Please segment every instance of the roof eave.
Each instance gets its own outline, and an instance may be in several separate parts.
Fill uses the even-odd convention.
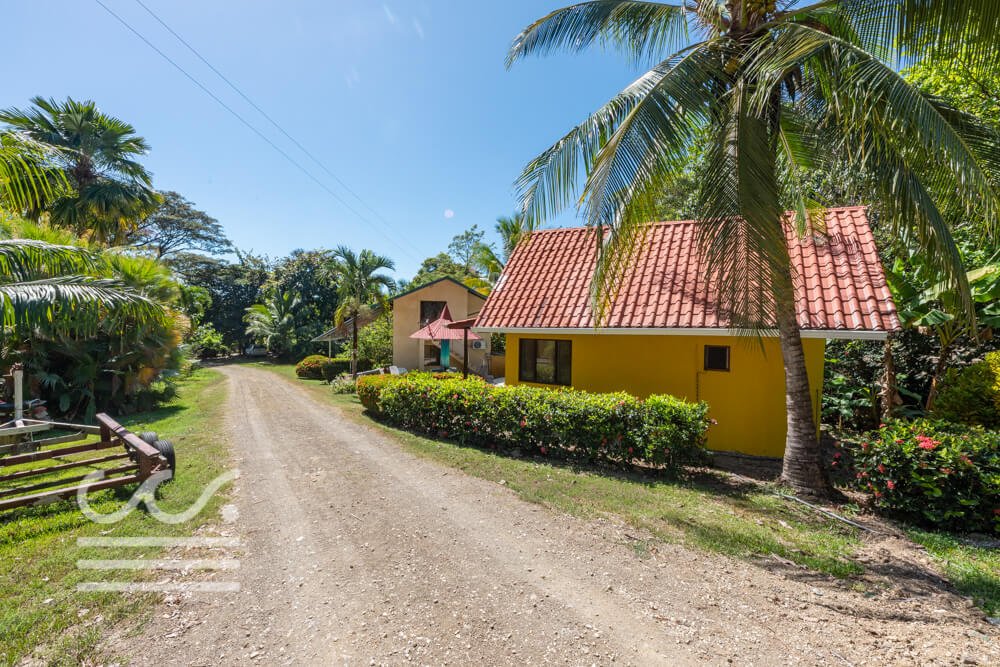
[[[471,327],[476,334],[546,334],[569,335],[661,335],[692,336],[731,336],[754,335],[752,331],[723,328],[589,328],[497,327]],[[817,329],[804,329],[800,331],[801,338],[841,339],[856,340],[885,340],[892,332],[881,330]],[[765,337],[778,337],[778,330],[765,330],[761,332]]]

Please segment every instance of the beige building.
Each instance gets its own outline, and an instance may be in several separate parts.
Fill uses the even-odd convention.
[[[487,297],[452,278],[446,277],[417,287],[397,296],[392,300],[393,316],[393,365],[410,370],[435,369],[441,367],[441,350],[439,342],[413,339],[409,336],[438,318],[446,305],[454,321],[463,320],[477,316]],[[485,336],[481,341],[469,341],[469,371],[484,376],[488,371],[489,337]],[[464,361],[461,341],[453,341],[450,350],[450,367],[461,370]]]

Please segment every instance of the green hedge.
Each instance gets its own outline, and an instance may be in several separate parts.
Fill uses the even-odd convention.
[[[568,389],[552,389],[523,386],[497,387],[476,379],[436,378],[426,374],[412,373],[404,376],[378,376],[361,378],[358,385],[358,395],[365,406],[395,425],[472,445],[510,449],[517,448],[527,453],[622,462],[643,462],[668,468],[706,462],[705,439],[709,422],[706,403],[693,404],[668,396],[653,396],[643,401],[624,393],[595,394]]]
[[[295,372],[299,378],[308,379],[325,380],[329,381],[344,373],[350,372],[350,359],[327,357],[323,355],[311,355],[301,360],[296,366]]]
[[[854,477],[858,487],[869,494],[873,505],[884,512],[928,526],[965,532],[984,531],[1000,532],[1000,433],[983,429],[927,420],[886,424],[861,441],[847,446],[853,460]],[[835,467],[843,458],[835,453]]]
[[[984,361],[961,368],[949,370],[943,379],[937,396],[934,403],[934,416],[951,422],[979,425],[989,428],[1000,428],[1000,351],[987,354]]]

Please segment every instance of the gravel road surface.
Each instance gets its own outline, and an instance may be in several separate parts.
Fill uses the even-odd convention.
[[[964,599],[907,579],[898,581],[881,593],[867,598],[845,584],[778,562],[747,563],[665,544],[646,554],[635,548],[636,531],[613,520],[583,521],[520,500],[509,489],[409,455],[383,433],[351,421],[292,382],[247,365],[222,368],[229,381],[228,415],[234,463],[241,471],[227,519],[202,534],[239,538],[240,547],[198,552],[206,556],[239,559],[239,570],[174,574],[177,580],[238,581],[238,593],[168,595],[141,636],[109,636],[105,654],[139,665],[505,664],[786,665],[857,665],[1000,664],[995,631]],[[871,559],[885,568],[902,565],[884,544],[873,550]]]

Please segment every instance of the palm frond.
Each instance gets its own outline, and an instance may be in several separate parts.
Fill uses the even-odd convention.
[[[0,240],[0,284],[14,282],[30,281],[45,277],[69,273],[83,273],[94,269],[96,265],[96,256],[89,251],[79,247],[67,245],[58,245],[27,239],[15,239],[11,240]]]
[[[526,56],[547,54],[557,51],[582,51],[595,43],[621,50],[637,61],[658,60],[665,54],[681,49],[688,41],[688,10],[681,4],[634,0],[593,0],[575,4],[552,12],[528,26],[515,38],[507,57],[507,67]]]
[[[690,137],[693,132],[693,119],[706,113],[705,104],[711,102],[708,94],[699,99],[694,88],[707,84],[701,79],[684,79],[704,72],[704,68],[717,75],[723,65],[709,63],[712,47],[710,43],[696,48],[693,53],[685,52],[658,65],[643,75],[579,125],[527,164],[515,184],[521,209],[531,225],[553,217],[578,201],[576,194],[581,174],[590,176],[597,157],[610,139],[638,106],[644,105],[643,114],[633,118],[637,127],[647,127],[649,123],[644,121],[656,115],[674,122],[658,134],[662,137],[667,131],[677,137]],[[699,102],[688,108],[681,108],[678,102],[671,99],[673,93],[679,100]],[[590,209],[596,214],[602,207],[595,203]],[[608,176],[612,173],[610,166],[604,170]],[[624,136],[619,134],[619,144],[624,143]],[[613,153],[605,150],[605,160]],[[676,157],[678,146],[670,154]],[[595,186],[591,192],[600,192]],[[628,146],[637,148],[632,141]]]
[[[27,332],[36,329],[68,331],[78,335],[90,335],[101,329],[112,329],[130,321],[162,320],[164,312],[161,306],[122,285],[119,281],[93,278],[86,276],[60,276],[35,281],[0,284],[0,309],[5,327]]]
[[[1000,71],[1000,60],[996,56],[996,40],[1000,30],[1000,3],[992,0],[840,0],[837,7],[845,19],[851,22],[862,39],[859,46],[869,52],[875,53],[882,49],[893,49],[895,57],[891,65],[898,66],[918,56],[938,60],[953,58],[959,46],[965,49],[970,62],[983,66],[994,72]]]

